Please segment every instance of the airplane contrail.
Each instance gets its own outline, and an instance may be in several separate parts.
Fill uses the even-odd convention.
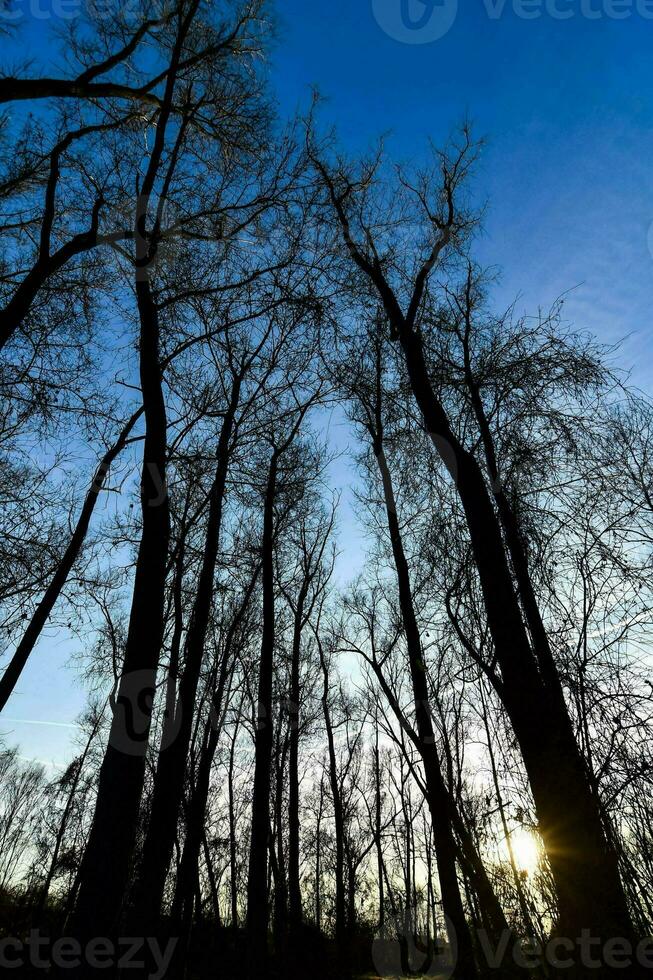
[[[63,723],[44,720],[12,719],[4,719],[4,721],[10,724],[39,725],[44,726],[74,729],[80,729],[81,726],[71,723]]]

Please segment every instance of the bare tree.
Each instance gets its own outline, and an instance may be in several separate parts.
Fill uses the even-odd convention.
[[[388,321],[388,341],[399,345],[409,384],[434,450],[455,484],[463,510],[497,659],[502,669],[496,684],[517,735],[537,806],[539,823],[557,886],[561,930],[569,936],[590,927],[599,935],[632,934],[632,926],[619,874],[617,855],[605,832],[604,823],[575,736],[551,648],[537,608],[522,541],[512,515],[504,509],[500,487],[487,478],[477,458],[455,431],[450,415],[437,391],[429,363],[424,310],[429,308],[429,285],[437,264],[463,251],[475,218],[462,204],[463,187],[478,152],[466,128],[459,141],[438,156],[439,176],[425,174],[414,184],[401,174],[392,215],[404,207],[404,223],[410,213],[420,222],[424,239],[414,271],[396,258],[392,238],[386,246],[381,229],[395,219],[375,209],[373,194],[380,161],[374,161],[355,177],[343,163],[332,170],[314,153],[314,165],[325,186],[325,214],[330,212],[340,233],[344,255],[378,297]]]

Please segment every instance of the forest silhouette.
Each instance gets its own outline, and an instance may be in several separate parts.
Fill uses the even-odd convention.
[[[653,767],[649,629],[653,530],[653,414],[648,394],[631,387],[619,353],[567,322],[563,300],[530,316],[495,306],[494,277],[474,254],[482,220],[481,137],[464,121],[421,169],[392,157],[382,142],[366,155],[346,155],[318,95],[302,116],[280,120],[265,71],[272,13],[264,2],[146,1],[126,17],[77,20],[57,36],[64,73],[48,78],[10,60],[0,81],[0,388],[0,595],[4,651],[0,687],[3,716],[40,641],[72,631],[88,696],[70,766],[55,775],[23,757],[7,737],[0,746],[0,961],[28,976],[209,978],[516,977],[644,977],[653,966]],[[330,436],[333,420],[345,428],[356,467],[356,520],[366,545],[359,576],[342,572],[349,543],[332,474],[341,454]],[[9,53],[14,25],[0,21]]]

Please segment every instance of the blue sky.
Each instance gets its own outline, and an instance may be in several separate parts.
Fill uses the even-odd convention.
[[[328,101],[322,111],[323,121],[336,123],[344,147],[361,150],[382,133],[390,131],[389,150],[400,160],[420,159],[429,138],[440,140],[467,114],[488,144],[477,177],[478,192],[489,202],[485,231],[477,252],[479,260],[503,268],[503,278],[496,302],[507,303],[520,294],[523,308],[532,310],[572,288],[566,313],[579,327],[591,330],[610,341],[630,335],[624,354],[641,384],[647,382],[651,337],[649,319],[653,304],[653,264],[648,235],[653,217],[653,113],[651,75],[653,20],[643,20],[633,5],[630,18],[616,21],[606,15],[612,8],[598,0],[582,5],[605,15],[592,21],[582,17],[581,0],[560,0],[559,7],[576,11],[572,19],[557,21],[544,11],[538,20],[521,20],[508,0],[499,20],[488,17],[489,0],[459,0],[459,13],[450,31],[439,40],[421,45],[402,43],[385,34],[374,16],[373,2],[397,8],[402,0],[334,0],[326,4],[286,0],[280,9],[280,40],[274,55],[274,80],[283,105],[293,109],[308,84],[316,83]],[[422,0],[411,0],[418,13]]]
[[[519,310],[534,312],[569,290],[566,318],[610,343],[625,338],[621,360],[641,387],[651,389],[653,285],[653,86],[651,82],[653,19],[643,17],[632,0],[557,0],[557,9],[573,12],[569,19],[559,20],[535,0],[522,8],[507,0],[499,17],[488,14],[498,0],[461,0],[449,32],[427,44],[406,43],[388,34],[378,22],[398,26],[401,0],[284,0],[278,4],[279,33],[271,59],[272,80],[284,115],[306,105],[315,84],[327,100],[321,111],[324,125],[336,124],[343,147],[354,152],[368,147],[381,133],[391,133],[387,149],[401,161],[420,160],[429,138],[439,141],[467,114],[488,142],[477,177],[477,191],[489,204],[484,233],[478,244],[477,259],[503,270],[495,301],[505,307],[517,296]],[[22,723],[37,720],[69,725],[84,705],[84,692],[64,665],[72,647],[62,639],[45,638],[6,714],[13,721],[2,725],[22,747],[22,755],[60,763],[65,758],[74,729]],[[25,31],[35,58],[48,67],[45,20]],[[416,20],[426,12],[422,0],[409,0],[408,14]],[[454,0],[443,0],[432,16],[443,18],[451,12]],[[348,510],[343,516],[345,538],[357,540]],[[345,487],[350,472],[343,464],[338,470],[338,481]],[[539,18],[523,19],[523,11],[539,12]],[[351,546],[354,565],[361,543]],[[615,12],[629,15],[615,20]]]

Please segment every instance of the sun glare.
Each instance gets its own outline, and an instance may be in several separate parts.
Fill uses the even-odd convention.
[[[539,862],[539,850],[537,841],[534,835],[528,830],[524,828],[519,828],[511,833],[511,844],[516,864],[519,870],[528,872],[530,875],[537,870]]]

